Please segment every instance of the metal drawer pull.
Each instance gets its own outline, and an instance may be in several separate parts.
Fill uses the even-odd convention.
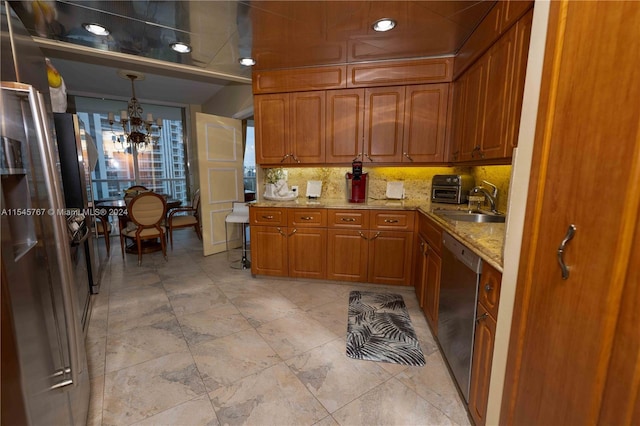
[[[287,235],[282,231],[280,227],[278,227],[276,228],[280,235],[285,236]]]
[[[575,224],[571,224],[568,228],[567,232],[559,247],[557,251],[557,259],[561,269],[562,275],[562,280],[567,280],[569,277],[569,270],[564,261],[564,251],[569,241],[574,237],[576,230]]]
[[[291,236],[293,235],[297,232],[297,228],[296,228],[287,236]]]
[[[412,162],[414,161],[409,155],[408,153],[404,152],[403,154],[406,158]]]
[[[272,215],[263,215],[262,218],[265,219],[272,219],[275,217]]]
[[[310,216],[305,216],[300,218],[302,219],[300,220],[311,220],[314,218]]]
[[[400,221],[396,219],[385,219],[384,222],[387,223],[397,223]]]
[[[376,232],[376,234],[370,239],[373,240],[374,240],[379,237],[380,233],[381,232]]]
[[[346,222],[354,222],[357,220],[354,218],[348,217],[345,217],[341,218],[341,221]]]
[[[360,236],[362,238],[366,240],[368,240],[368,238],[360,231],[358,231],[358,233]]]

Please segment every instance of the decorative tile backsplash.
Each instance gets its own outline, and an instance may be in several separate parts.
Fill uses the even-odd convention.
[[[369,167],[363,166],[363,172],[368,174],[369,184],[368,193],[369,199],[385,199],[386,187],[388,181],[402,181],[405,189],[405,197],[410,200],[419,201],[430,201],[431,180],[434,175],[441,174],[471,174],[475,179],[476,185],[480,185],[484,179],[498,186],[499,192],[497,207],[501,211],[506,211],[511,169],[511,165],[503,166],[449,167]],[[346,199],[346,189],[345,174],[352,171],[350,167],[292,167],[284,169],[289,187],[294,186],[299,186],[299,197],[305,197],[307,181],[314,180],[322,181],[322,199]],[[264,169],[259,172],[258,176],[259,200],[264,192]]]

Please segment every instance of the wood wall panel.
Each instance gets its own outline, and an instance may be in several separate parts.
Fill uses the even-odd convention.
[[[353,64],[347,65],[347,87],[367,87],[432,83],[450,82],[452,78],[453,68],[453,57],[441,58],[379,63]]]
[[[252,80],[253,84],[253,93],[258,94],[291,92],[346,88],[346,66],[342,65],[335,66],[266,71],[254,71]]]

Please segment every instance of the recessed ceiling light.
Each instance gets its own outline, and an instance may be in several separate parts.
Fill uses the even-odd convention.
[[[175,51],[179,53],[188,53],[192,51],[191,46],[181,42],[176,42],[171,44],[171,48]]]
[[[104,36],[106,36],[110,34],[109,30],[105,27],[101,25],[93,23],[87,23],[83,24],[83,26],[87,31],[95,35]]]
[[[377,20],[372,26],[372,28],[376,31],[380,32],[384,32],[388,31],[392,29],[396,26],[396,21],[392,19],[388,18],[384,18]]]
[[[247,57],[243,58],[241,58],[239,59],[239,63],[244,66],[251,66],[255,65],[256,61],[253,58]]]

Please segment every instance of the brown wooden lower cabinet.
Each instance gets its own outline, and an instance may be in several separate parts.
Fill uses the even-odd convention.
[[[357,282],[365,282],[367,279],[368,251],[368,241],[365,234],[367,231],[347,229],[328,229],[327,248],[327,268],[327,278],[333,280]]]
[[[273,209],[252,207],[250,212],[252,249],[252,273],[258,275],[271,275],[397,285],[410,285],[413,255],[412,248],[414,238],[413,227],[415,213],[411,211],[372,211],[309,209],[295,208]],[[376,219],[368,230],[369,216]],[[284,217],[288,217],[287,226],[283,226]]]
[[[322,279],[326,278],[327,229],[313,228],[289,228],[288,238],[288,276],[294,277]]]
[[[413,233],[400,231],[369,231],[368,281],[376,284],[409,285],[411,276],[412,252]]]
[[[422,305],[423,305],[423,311],[434,335],[437,336],[440,283],[441,261],[441,257],[432,247],[427,244],[425,256],[424,283],[425,288]]]
[[[418,251],[416,252],[420,257],[416,258],[416,271],[420,272],[415,278],[416,293],[421,307],[434,336],[437,336],[438,309],[439,301],[441,262],[440,254],[442,230],[437,224],[423,214],[418,216]]]
[[[496,320],[489,314],[484,306],[479,303],[477,310],[472,369],[468,408],[476,426],[485,425],[492,362],[496,327]]]
[[[475,334],[469,400],[469,411],[477,426],[485,425],[491,371],[498,309],[501,287],[502,274],[486,262],[484,264],[479,284]]]
[[[251,262],[252,274],[261,275],[284,276],[288,276],[288,249],[287,228],[276,226],[250,226],[251,242]]]

